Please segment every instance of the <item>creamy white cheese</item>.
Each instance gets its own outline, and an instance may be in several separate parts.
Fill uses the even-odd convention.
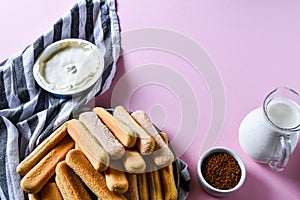
[[[40,58],[37,62],[38,67],[36,68],[40,83],[42,84],[50,90],[60,93],[62,93],[79,90],[87,85],[90,85],[90,81],[95,81],[95,76],[99,75],[99,72],[102,73],[103,67],[103,61],[100,57],[99,50],[95,46],[90,44],[85,41],[67,41],[59,44],[59,47],[55,47],[51,50],[40,57]]]

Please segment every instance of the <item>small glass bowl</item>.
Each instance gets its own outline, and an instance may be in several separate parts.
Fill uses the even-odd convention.
[[[223,147],[214,147],[205,152],[200,158],[198,162],[197,170],[200,183],[203,188],[208,194],[219,197],[227,196],[232,193],[240,189],[241,187],[244,183],[246,176],[246,170],[245,165],[241,158],[235,153],[231,150],[227,148]],[[202,173],[202,169],[201,168],[204,160],[209,156],[215,153],[224,153],[224,152],[229,154],[233,156],[233,157],[237,162],[240,168],[241,172],[241,176],[238,183],[232,188],[230,189],[218,189],[210,185],[205,179]]]

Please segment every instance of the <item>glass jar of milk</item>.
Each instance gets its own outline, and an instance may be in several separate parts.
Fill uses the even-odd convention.
[[[284,169],[288,163],[291,154],[294,150],[298,142],[298,132],[300,129],[300,97],[298,93],[291,89],[284,87],[279,87],[271,92],[264,100],[263,106],[252,111],[242,120],[239,130],[239,141],[242,148],[248,155],[258,162],[267,163],[276,171],[280,171]]]

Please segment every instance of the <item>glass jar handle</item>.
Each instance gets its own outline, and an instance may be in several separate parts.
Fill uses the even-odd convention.
[[[276,171],[280,171],[285,170],[283,169],[287,166],[291,153],[291,141],[289,136],[281,136],[280,138],[281,152],[280,157],[273,160],[269,161],[269,165],[272,169]]]

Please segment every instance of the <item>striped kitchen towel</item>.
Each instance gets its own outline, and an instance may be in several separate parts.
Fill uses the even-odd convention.
[[[95,96],[103,93],[109,88],[116,70],[116,63],[119,56],[120,48],[119,25],[116,13],[114,0],[79,0],[68,13],[57,21],[49,31],[42,35],[34,42],[22,51],[0,63],[0,167],[0,200],[23,200],[25,196],[20,187],[20,177],[16,172],[16,168],[20,161],[57,127],[70,118],[74,113],[73,112],[79,109]],[[32,71],[33,64],[45,47],[56,41],[67,38],[79,38],[87,40],[95,44],[101,49],[105,50],[105,70],[102,78],[90,93],[86,96],[73,99],[59,99],[41,89],[35,82]]]
[[[0,174],[0,200],[21,200],[27,198],[20,187],[20,183],[21,177],[16,173],[16,168],[20,161],[27,155],[54,130],[66,121],[74,116],[78,112],[94,97],[102,94],[109,89],[116,71],[116,63],[120,54],[120,33],[118,19],[116,13],[115,0],[79,0],[69,12],[57,21],[49,31],[42,35],[30,45],[20,52],[12,56],[0,63]],[[42,51],[49,45],[59,40],[67,38],[78,38],[87,40],[93,43],[99,48],[105,50],[105,67],[103,75],[96,85],[86,96],[69,99],[60,99],[41,89],[36,83],[33,77],[32,69],[34,63]],[[179,168],[181,172],[181,177],[179,193],[179,200],[185,200],[189,192],[189,171],[185,162],[179,160]]]

